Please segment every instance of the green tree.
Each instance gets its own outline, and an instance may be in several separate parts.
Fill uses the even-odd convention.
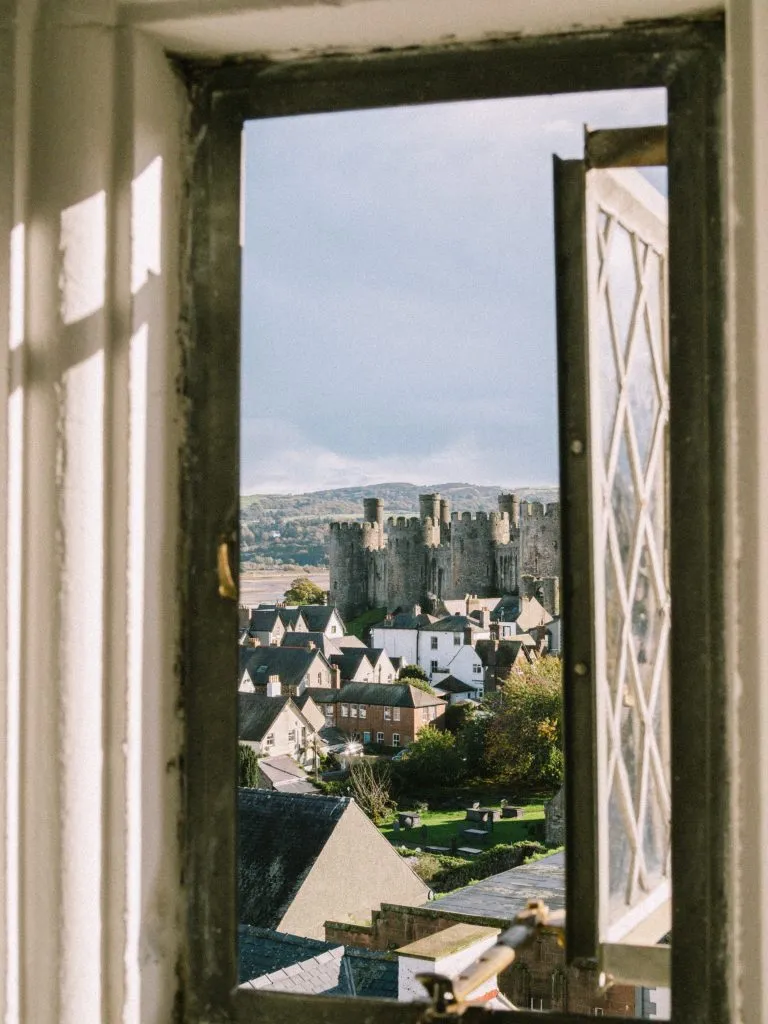
[[[420,666],[416,664],[407,664],[402,671],[402,676],[411,679],[420,679],[426,682],[429,682],[429,677],[425,670]]]
[[[293,579],[289,588],[284,594],[285,601],[290,604],[299,604],[320,605],[325,604],[325,593],[321,588],[308,578],[300,576]]]
[[[249,788],[257,788],[259,780],[258,759],[254,749],[246,744],[239,744],[238,750],[239,758],[239,786]]]
[[[438,786],[455,784],[460,781],[464,773],[463,761],[455,737],[452,733],[439,730],[431,725],[427,725],[420,732],[409,748],[408,758],[401,764],[409,782],[413,784]]]
[[[527,666],[520,672],[513,672],[495,693],[487,695],[485,705],[493,713],[488,723],[485,746],[485,759],[488,772],[500,782],[535,788],[541,787],[552,789],[559,787],[563,777],[561,661],[558,657],[549,656]]]

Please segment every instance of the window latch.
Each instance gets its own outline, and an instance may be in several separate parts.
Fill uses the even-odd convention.
[[[560,943],[565,944],[565,914],[563,910],[550,912],[546,904],[539,900],[532,900],[516,915],[513,925],[499,936],[496,944],[454,978],[438,974],[418,974],[417,979],[426,989],[430,998],[430,1004],[422,1019],[423,1024],[433,1021],[437,1018],[461,1015],[473,1003],[468,997],[483,984],[507,968],[514,962],[517,950],[527,945],[543,933],[555,934]]]

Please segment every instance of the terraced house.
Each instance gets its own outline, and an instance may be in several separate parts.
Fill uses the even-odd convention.
[[[383,685],[376,683],[350,683],[339,690],[325,691],[310,691],[313,699],[325,711],[327,723],[364,743],[376,743],[394,747],[408,746],[426,724],[442,728],[447,701],[406,683]]]

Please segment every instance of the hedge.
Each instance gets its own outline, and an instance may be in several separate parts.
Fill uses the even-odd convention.
[[[442,855],[435,855],[441,866],[441,870],[431,875],[429,882],[431,888],[437,893],[445,893],[498,873],[519,866],[532,855],[549,852],[541,843],[529,841],[522,841],[512,844],[497,844],[480,854],[470,861],[464,861],[452,856]]]

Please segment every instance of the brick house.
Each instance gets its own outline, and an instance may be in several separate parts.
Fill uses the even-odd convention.
[[[442,728],[447,701],[409,684],[350,683],[339,690],[325,691],[311,691],[312,699],[325,711],[327,724],[332,725],[349,736],[359,739],[364,743],[373,742],[395,747],[404,747],[411,743],[426,724]]]

